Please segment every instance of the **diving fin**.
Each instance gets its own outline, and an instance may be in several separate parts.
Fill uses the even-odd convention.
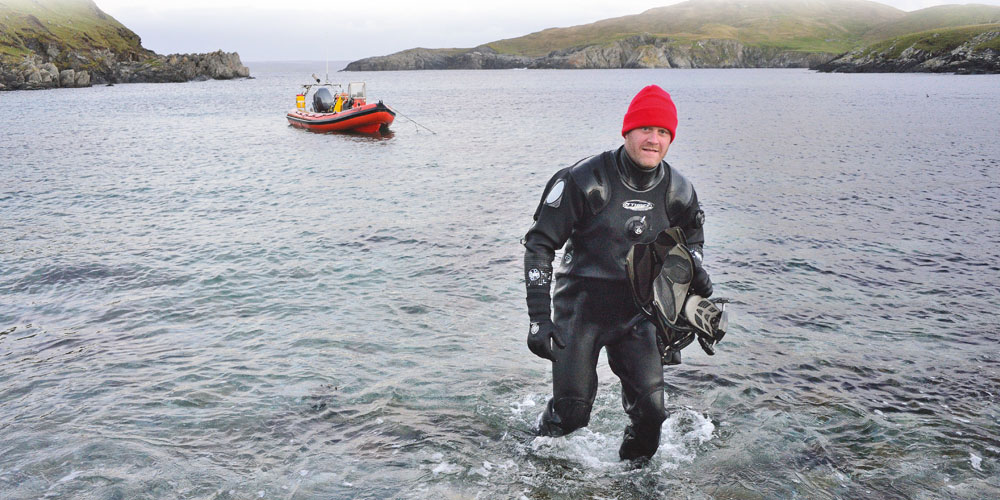
[[[652,244],[636,244],[630,250],[626,259],[627,272],[635,301],[640,308],[649,316],[653,315],[651,305],[653,296],[651,284],[660,273],[664,262],[658,256]]]
[[[631,248],[626,259],[627,272],[635,300],[638,306],[663,329],[677,325],[694,273],[694,265],[690,254],[684,246],[684,234],[680,228],[674,227],[663,231],[650,243],[638,243]]]
[[[728,299],[716,299],[710,300],[697,295],[691,295],[685,304],[684,309],[685,319],[696,329],[699,343],[705,352],[712,356],[715,352],[714,347],[725,335],[728,328],[728,313],[726,309]]]
[[[684,302],[694,275],[694,265],[690,255],[684,246],[684,234],[680,228],[670,228],[658,234],[655,240],[649,243],[640,243],[633,246],[626,257],[627,272],[635,301],[646,317],[653,321],[656,327],[658,348],[664,365],[680,364],[680,350],[695,340],[694,331],[689,327],[680,325]]]
[[[664,364],[680,364],[680,350],[697,339],[704,351],[711,356],[715,353],[714,347],[724,336],[728,327],[728,315],[726,311],[727,299],[706,299],[697,295],[688,295],[695,272],[695,265],[686,243],[683,231],[678,226],[662,231],[653,242],[636,244],[630,250],[626,259],[627,272],[635,301],[642,311],[657,327],[657,342]]]

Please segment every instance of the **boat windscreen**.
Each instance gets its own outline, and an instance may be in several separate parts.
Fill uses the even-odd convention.
[[[350,82],[348,88],[348,93],[350,98],[357,99],[366,99],[366,95],[365,82]]]

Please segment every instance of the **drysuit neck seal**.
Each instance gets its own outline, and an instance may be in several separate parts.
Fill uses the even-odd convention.
[[[646,191],[656,186],[663,178],[666,170],[662,161],[654,169],[645,169],[634,163],[628,155],[623,146],[616,152],[616,167],[623,181],[631,188],[637,191]]]

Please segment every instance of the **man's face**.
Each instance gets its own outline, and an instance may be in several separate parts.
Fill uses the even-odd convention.
[[[635,128],[625,134],[625,149],[631,160],[641,168],[652,169],[659,165],[665,156],[672,140],[671,134],[668,129],[652,126]]]

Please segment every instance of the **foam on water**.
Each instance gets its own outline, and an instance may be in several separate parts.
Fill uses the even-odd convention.
[[[674,411],[667,419],[661,428],[662,435],[661,442],[657,455],[664,470],[676,469],[680,463],[689,463],[693,461],[702,445],[712,439],[715,426],[707,416],[690,409]]]
[[[537,457],[562,460],[595,470],[621,470],[623,465],[618,456],[618,449],[622,438],[621,434],[608,434],[587,428],[583,428],[567,436],[557,437],[536,436],[530,443],[531,452]],[[689,409],[672,412],[662,425],[660,446],[653,462],[657,466],[664,471],[676,469],[679,463],[689,463],[693,461],[700,446],[712,438],[715,427],[708,417]]]
[[[617,454],[619,439],[611,437],[599,432],[595,432],[588,428],[583,428],[567,436],[557,437],[536,437],[531,443],[531,450],[533,454],[540,458],[565,460],[592,469],[599,469],[621,468],[621,463]]]

